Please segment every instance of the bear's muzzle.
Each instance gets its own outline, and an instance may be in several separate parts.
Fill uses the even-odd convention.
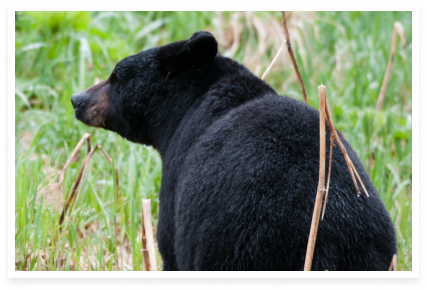
[[[75,111],[75,117],[80,121],[89,126],[96,127],[100,127],[104,128],[106,119],[106,110],[108,109],[110,101],[107,89],[108,85],[106,81],[104,81],[84,91],[79,93],[73,94],[71,98],[71,102]]]

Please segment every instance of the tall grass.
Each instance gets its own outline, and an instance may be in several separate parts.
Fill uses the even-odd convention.
[[[161,160],[157,152],[150,147],[133,144],[110,132],[85,126],[75,119],[69,96],[93,85],[96,78],[105,79],[120,59],[148,48],[187,38],[197,30],[212,30],[219,40],[221,53],[243,63],[259,76],[264,72],[283,40],[280,35],[280,12],[233,13],[197,12],[16,12],[15,17],[15,186],[15,270],[139,270],[143,268],[141,249],[141,198],[152,199],[154,223],[156,227],[158,212],[158,195],[161,177]],[[321,82],[328,87],[328,97],[336,126],[353,146],[371,177],[394,222],[398,235],[398,270],[412,270],[412,122],[412,52],[412,17],[410,12],[320,12],[316,13],[293,13],[289,21],[291,37],[297,41],[293,44],[311,106],[318,107],[317,87]],[[113,159],[119,171],[121,196],[116,205],[115,196],[114,171],[106,159],[96,153],[81,191],[72,205],[74,211],[66,218],[60,239],[56,242],[53,237],[59,233],[58,223],[60,211],[45,200],[37,198],[37,190],[46,176],[55,172],[64,164],[75,145],[85,132],[91,133],[93,142],[101,144]],[[402,22],[409,43],[405,50],[399,43],[383,109],[379,114],[374,110],[388,59],[392,32],[392,23],[397,20]],[[302,100],[299,85],[285,51],[266,79],[279,93]],[[85,153],[83,148],[80,153],[81,158],[71,165],[64,179],[64,194],[67,199]],[[114,239],[114,218],[117,214],[119,233],[118,245]]]

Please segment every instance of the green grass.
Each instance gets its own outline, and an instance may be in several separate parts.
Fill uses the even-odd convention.
[[[282,41],[274,27],[280,27],[281,14],[261,12],[240,15],[239,21],[235,21],[235,13],[192,12],[16,12],[15,17],[15,252],[15,270],[141,270],[143,266],[141,250],[141,198],[152,199],[153,222],[156,228],[158,213],[158,195],[161,178],[161,158],[153,148],[133,144],[110,132],[85,126],[75,119],[69,96],[93,85],[96,78],[105,79],[120,59],[148,48],[187,38],[197,30],[212,30],[220,41],[220,52],[243,63],[260,77],[273,58]],[[364,164],[394,222],[398,235],[398,270],[412,270],[412,52],[412,17],[410,12],[321,12],[313,14],[294,13],[289,23],[291,38],[298,40],[293,45],[311,105],[318,108],[317,86],[325,83],[335,124],[351,144]],[[55,242],[53,238],[59,231],[58,224],[60,211],[47,201],[37,198],[37,189],[44,186],[42,181],[63,166],[75,145],[85,132],[92,134],[92,143],[100,143],[112,158],[119,171],[120,185],[120,200],[115,203],[115,182],[111,164],[97,151],[77,199],[71,204],[72,213],[65,218],[62,238]],[[301,91],[285,50],[266,79],[279,93],[302,100]],[[375,106],[389,56],[393,22],[398,20],[403,23],[408,44],[404,49],[399,41],[392,74],[382,112],[376,113]],[[80,151],[80,159],[71,165],[65,176],[63,187],[65,200],[69,194],[85,153],[84,145]],[[239,45],[233,48],[232,30],[241,28]],[[118,220],[119,240],[117,246],[114,239],[114,216]],[[265,39],[261,33],[263,29],[267,32]]]

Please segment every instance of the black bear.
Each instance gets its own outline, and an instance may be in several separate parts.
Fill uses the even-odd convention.
[[[304,263],[318,180],[319,156],[319,112],[300,101],[278,95],[269,85],[255,76],[242,65],[219,54],[217,41],[210,32],[195,32],[189,39],[150,49],[124,59],[118,63],[108,79],[71,98],[76,118],[88,125],[113,131],[133,142],[151,145],[160,152],[163,164],[157,239],[165,270],[302,270]],[[327,211],[319,226],[312,267],[313,270],[387,270],[396,251],[396,240],[393,224],[368,175],[351,147],[340,134],[345,147],[370,195],[358,197],[340,149],[334,151]],[[327,132],[327,163],[329,158],[329,130]]]

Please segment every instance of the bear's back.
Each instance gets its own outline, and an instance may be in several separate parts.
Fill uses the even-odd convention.
[[[272,94],[267,95],[249,101],[230,110],[210,125],[203,134],[195,140],[185,156],[178,180],[175,196],[175,243],[177,262],[181,269],[288,270],[301,270],[303,266],[318,180],[319,156],[319,112],[300,101]],[[313,263],[313,270],[331,270],[386,269],[395,250],[394,230],[390,219],[361,163],[348,143],[340,136],[370,195],[357,197],[353,183],[341,152],[337,146],[333,152],[332,174],[327,208],[324,220],[320,222]],[[329,129],[327,135],[327,165],[329,161]]]

